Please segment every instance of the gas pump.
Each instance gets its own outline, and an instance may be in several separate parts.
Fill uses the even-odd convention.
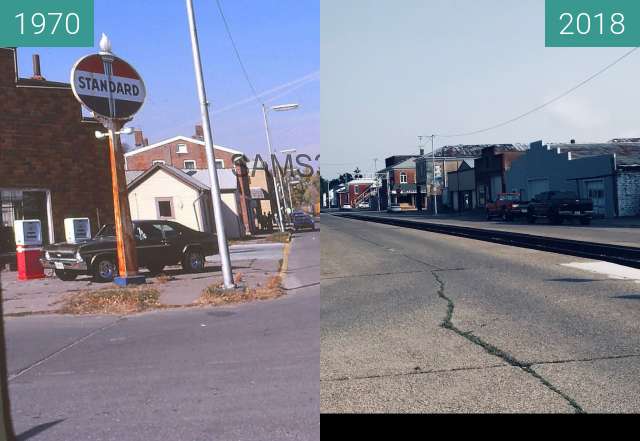
[[[18,280],[25,280],[40,279],[45,277],[44,270],[42,265],[39,260],[42,254],[42,233],[40,220],[15,220],[14,224],[16,251],[16,255],[18,271]]]
[[[88,218],[64,218],[65,236],[66,242],[71,243],[75,243],[91,239],[91,233],[90,222]]]

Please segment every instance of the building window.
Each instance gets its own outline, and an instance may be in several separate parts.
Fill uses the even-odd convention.
[[[188,153],[187,145],[185,144],[177,144],[177,147],[176,152],[180,154],[184,154]]]
[[[161,164],[165,164],[165,161],[163,160],[153,160],[152,163],[152,165]]]
[[[174,218],[174,214],[172,198],[156,198],[157,214],[159,219],[170,219]]]
[[[188,160],[184,161],[184,169],[189,170],[195,170],[196,168],[196,161],[194,160]]]
[[[400,183],[402,184],[406,184],[407,182],[407,174],[404,172],[403,171],[400,175]]]
[[[357,184],[354,188],[354,192],[355,194],[359,194],[360,192],[359,184],[358,186]]]
[[[220,159],[215,159],[216,169],[224,169],[224,161]]]

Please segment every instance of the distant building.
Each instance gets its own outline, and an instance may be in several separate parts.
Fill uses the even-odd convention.
[[[497,145],[483,148],[479,158],[474,159],[474,169],[476,193],[476,206],[481,208],[485,206],[487,202],[497,201],[497,194],[506,192],[506,181],[505,177],[506,173],[510,168],[513,161],[518,159],[529,147],[525,145]]]
[[[384,163],[389,164],[385,169],[377,171],[382,180],[382,184],[380,190],[380,200],[382,209],[386,209],[389,204],[394,205],[399,205],[402,210],[414,210],[425,207],[425,199],[426,193],[425,186],[420,186],[417,184],[416,171],[416,156],[405,155],[407,156],[394,156],[386,159]],[[389,159],[405,158],[399,162]]]
[[[113,223],[113,209],[108,141],[96,139],[94,132],[105,128],[95,120],[83,118],[80,105],[73,95],[69,84],[47,80],[41,75],[39,58],[34,56],[34,72],[32,78],[21,78],[17,70],[17,49],[0,48],[0,200],[1,212],[0,235],[0,254],[15,251],[13,227],[15,219],[40,219],[43,230],[43,239],[46,244],[64,240],[64,219],[70,217],[89,217],[91,224],[92,232],[96,232],[100,224]]]
[[[543,145],[540,140],[531,144],[531,149],[511,164],[511,168],[506,174],[506,186],[508,191],[519,191],[525,199],[530,199],[545,191],[575,191],[579,197],[589,198],[593,201],[595,213],[605,217],[640,215],[640,142],[578,144],[572,143]]]
[[[448,173],[448,182],[447,191],[449,195],[450,206],[453,211],[467,211],[472,210],[478,207],[478,198],[476,188],[476,172],[473,166],[474,161],[463,161],[457,171]]]

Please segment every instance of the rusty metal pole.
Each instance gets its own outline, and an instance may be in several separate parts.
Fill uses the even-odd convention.
[[[112,187],[114,210],[114,217],[117,245],[117,263],[120,277],[115,278],[114,282],[121,286],[144,283],[145,277],[138,274],[137,251],[133,231],[133,224],[131,219],[124,167],[124,156],[118,131],[122,128],[123,123],[116,120],[111,120],[108,127],[109,137],[110,162],[112,181]]]
[[[0,441],[15,441],[15,436],[11,418],[11,412],[8,388],[7,363],[5,339],[4,334],[4,326],[2,302],[2,290],[0,285]]]

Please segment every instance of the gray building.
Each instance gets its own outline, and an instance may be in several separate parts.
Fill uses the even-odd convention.
[[[579,197],[592,199],[595,213],[605,217],[640,215],[640,144],[635,142],[587,144],[559,144],[543,145],[540,140],[531,144],[530,149],[522,156],[513,162],[506,176],[507,191],[519,191],[522,195],[523,199],[527,200],[542,192],[553,190],[562,191],[575,191]]]
[[[476,193],[476,172],[473,166],[473,161],[463,161],[457,171],[448,173],[448,188],[447,186],[448,197],[453,211],[464,211],[471,210],[477,207],[478,203]]]

